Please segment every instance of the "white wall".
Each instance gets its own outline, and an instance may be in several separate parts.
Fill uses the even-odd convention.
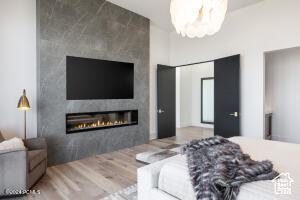
[[[8,138],[15,136],[23,137],[24,131],[24,113],[15,109],[17,104],[23,89],[27,89],[27,96],[30,102],[32,109],[28,111],[27,120],[27,137],[35,137],[37,129],[36,124],[36,43],[36,0],[1,0],[0,5],[0,86],[0,129],[4,136]]]
[[[179,104],[180,106],[175,107],[179,107],[180,113],[180,124],[176,126],[181,128],[184,127],[192,126],[192,73],[190,65],[185,67],[182,67],[178,70],[176,71],[180,72],[180,80],[176,81],[181,83],[177,84],[180,88],[180,93],[178,97],[179,101],[176,101],[177,106]]]
[[[178,67],[176,69],[176,128],[181,128],[181,113],[180,109],[181,99],[180,101],[181,97],[181,69],[182,68]]]
[[[156,72],[157,68],[157,64],[169,65],[169,33],[159,28],[155,25],[151,23],[150,26],[150,138],[152,139],[157,137],[157,111],[156,113],[157,105],[157,95],[156,90],[157,86],[156,84],[157,76]]]
[[[202,108],[202,115],[204,119],[202,119],[202,121],[211,122],[211,123],[214,122],[214,79],[205,79],[201,84],[201,92],[203,96],[202,95],[201,104],[203,105]]]
[[[266,0],[262,2],[233,12],[227,15],[221,31],[213,36],[206,37],[202,39],[193,39],[183,38],[175,33],[171,33],[170,44],[170,65],[177,65],[208,60],[237,54],[241,54],[241,131],[244,136],[259,138],[263,138],[264,122],[264,52],[272,50],[300,46],[300,28],[299,24],[300,14],[299,10],[300,4],[300,0]]]
[[[272,138],[276,140],[295,143],[300,143],[300,125],[299,121],[300,117],[300,70],[300,48],[293,48],[284,50],[267,53],[265,58],[266,64],[266,111],[272,111],[273,115],[272,122]]]
[[[181,92],[177,93],[177,97],[176,104],[177,110],[181,110],[176,114],[180,116],[176,123],[177,128],[191,126],[196,126],[200,127],[213,128],[213,125],[205,124],[201,123],[201,78],[214,77],[214,62],[207,62],[209,63],[204,63],[177,68],[177,77],[180,77],[179,79],[177,78],[176,83],[177,81],[176,87],[180,88],[176,90]]]

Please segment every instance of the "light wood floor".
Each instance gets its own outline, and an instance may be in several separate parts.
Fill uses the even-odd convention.
[[[46,174],[33,189],[42,191],[40,195],[30,195],[28,199],[64,200],[89,200],[100,199],[136,183],[137,179],[137,169],[145,165],[136,161],[135,158],[136,154],[150,150],[165,147],[171,144],[177,143],[181,144],[192,139],[197,139],[210,136],[212,130],[197,130],[193,127],[190,127],[177,131],[177,136],[170,138],[158,140],[151,140],[150,144],[146,144],[109,153],[103,154],[72,162],[48,168]]]
[[[184,144],[196,138],[197,139],[211,137],[214,135],[214,129],[208,128],[204,128],[200,127],[190,126],[191,127],[177,128],[176,131],[176,141],[177,143]]]

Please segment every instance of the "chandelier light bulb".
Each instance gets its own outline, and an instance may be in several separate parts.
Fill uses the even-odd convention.
[[[198,37],[203,37],[206,35],[212,35],[219,31],[224,21],[225,16],[227,11],[228,0],[171,0],[170,10],[172,21],[177,33],[182,35],[183,37],[187,36],[191,38]]]

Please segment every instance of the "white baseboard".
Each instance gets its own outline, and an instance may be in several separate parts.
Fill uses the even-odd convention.
[[[280,136],[276,135],[272,135],[272,140],[284,142],[293,143],[300,144],[300,136],[299,138],[285,137]]]
[[[209,124],[197,123],[192,123],[192,127],[193,126],[205,128],[209,128],[213,129],[214,127],[214,125],[213,124]]]
[[[176,128],[182,128],[194,126],[196,127],[209,128],[213,129],[214,127],[214,125],[210,124],[197,123],[187,122],[182,122],[180,125],[182,126]]]
[[[157,137],[157,132],[150,132],[150,140],[157,139],[158,135]]]
[[[180,128],[189,127],[193,125],[191,122],[181,122],[180,127]]]

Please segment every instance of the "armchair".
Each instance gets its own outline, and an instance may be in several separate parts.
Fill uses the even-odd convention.
[[[47,166],[47,144],[45,138],[35,138],[31,139],[24,140],[25,149],[20,149],[4,150],[0,151],[0,197],[6,196],[17,195],[13,193],[12,195],[13,191],[28,190],[45,174]],[[0,141],[1,143],[4,139],[0,131]]]

